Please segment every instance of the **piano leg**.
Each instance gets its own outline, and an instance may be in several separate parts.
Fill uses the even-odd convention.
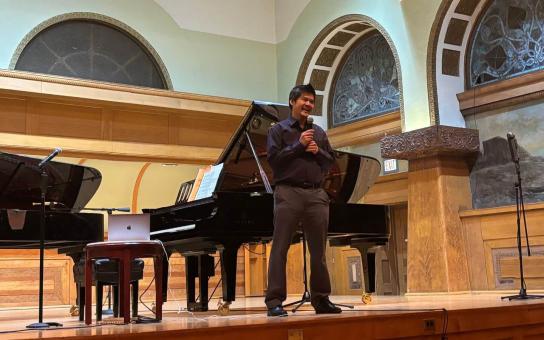
[[[167,250],[167,258],[165,258],[165,262],[163,262],[163,269],[162,274],[163,272],[162,283],[162,291],[163,303],[167,301],[168,289],[168,283],[170,266],[168,265],[170,261],[170,258],[172,254],[173,253]]]
[[[185,256],[186,274],[187,307],[190,311],[208,311],[208,283],[209,277],[214,275],[214,258],[207,254],[202,254],[198,255]],[[195,280],[198,276],[199,282],[200,297],[198,302],[196,302],[195,293]]]
[[[85,292],[85,287],[81,284],[78,283],[77,286],[77,292],[78,290],[77,296],[77,300],[79,308],[79,321],[84,321],[84,312]]]
[[[81,273],[79,270],[84,268],[84,264],[80,266],[82,267],[78,267],[80,261],[83,257],[84,253],[81,251],[77,252],[69,252],[65,254],[72,258],[73,262],[73,273],[77,291],[76,300],[76,306],[78,306],[79,312],[79,321],[83,321],[84,311],[83,307],[85,298],[84,293],[85,288],[84,287],[84,273]],[[74,306],[71,308],[75,308]]]
[[[223,301],[230,303],[235,300],[236,290],[236,279],[237,257],[238,249],[240,246],[240,244],[236,244],[232,245],[225,245],[224,249],[220,253],[221,265],[222,277],[222,281]]]
[[[120,312],[119,305],[119,285],[113,285],[113,316],[115,317],[119,317],[119,310]]]
[[[101,321],[102,319],[102,310],[103,290],[103,284],[101,283],[97,280],[96,285],[96,312],[96,321]]]

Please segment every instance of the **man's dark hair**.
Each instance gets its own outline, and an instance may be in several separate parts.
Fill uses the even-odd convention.
[[[312,94],[315,99],[316,95],[316,94],[315,90],[311,84],[302,84],[294,87],[291,91],[289,95],[289,107],[292,108],[291,101],[293,100],[295,101],[303,95],[303,93],[307,93]]]

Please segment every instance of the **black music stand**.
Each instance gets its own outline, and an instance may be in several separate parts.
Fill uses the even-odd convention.
[[[284,305],[285,308],[290,306],[297,305],[292,309],[292,313],[296,313],[296,312],[304,303],[311,302],[311,295],[308,289],[307,279],[306,248],[306,241],[304,232],[304,228],[302,232],[303,254],[303,273],[304,291],[301,299]],[[351,305],[339,304],[332,303],[334,304],[332,305],[344,307],[352,309],[355,307]]]
[[[501,299],[515,300],[534,299],[539,299],[544,298],[544,295],[527,295],[523,266],[523,259],[521,235],[521,215],[523,215],[527,249],[528,256],[531,256],[530,246],[528,237],[527,228],[526,215],[523,196],[522,185],[522,181],[520,171],[519,155],[518,153],[517,142],[514,136],[510,131],[507,136],[513,163],[514,162],[517,179],[514,184],[516,199],[517,237],[517,243],[520,272],[520,289],[519,294],[501,297]]]
[[[41,204],[40,215],[40,245],[39,274],[39,309],[38,322],[27,325],[26,328],[33,329],[40,329],[52,327],[62,327],[62,324],[55,322],[43,322],[43,295],[44,273],[44,261],[45,239],[45,233],[46,211],[45,204],[48,187],[48,175],[45,169],[45,165],[60,152],[60,149],[56,149],[52,154],[42,161],[40,162],[38,166],[41,172],[40,177]]]

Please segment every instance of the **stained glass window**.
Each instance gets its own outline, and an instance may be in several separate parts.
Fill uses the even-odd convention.
[[[516,76],[544,68],[544,1],[526,0],[496,0],[491,3],[476,29],[470,56],[470,86],[472,87]]]
[[[400,97],[398,76],[394,57],[390,47],[384,37],[380,34],[373,34],[363,38],[350,50],[340,70],[332,92],[333,94],[332,100],[331,125],[335,126],[373,116],[398,110]]]

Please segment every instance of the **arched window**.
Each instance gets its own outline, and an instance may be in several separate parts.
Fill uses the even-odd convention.
[[[401,67],[398,54],[392,40],[386,30],[376,20],[361,14],[348,14],[334,20],[325,26],[316,36],[308,48],[300,66],[296,83],[311,83],[316,90],[316,105],[312,113],[318,126],[327,126],[327,133],[332,144],[338,149],[374,157],[381,161],[380,140],[385,135],[400,133],[404,126]],[[407,171],[407,163],[401,160],[394,171]]]
[[[398,110],[400,106],[399,101],[400,97],[398,76],[392,51],[384,37],[378,33],[374,33],[362,37],[346,54],[343,63],[340,68],[332,89],[331,108],[332,127],[373,116]]]
[[[146,46],[133,35],[112,23],[84,18],[74,18],[49,25],[30,38],[21,51],[14,66],[16,70],[102,81],[163,89],[169,88],[167,78],[162,71],[159,63]]]
[[[485,13],[481,18],[475,33],[470,56],[470,74],[467,78],[470,82],[469,86],[472,87],[514,77],[526,73],[544,68],[544,2],[531,0],[496,0],[491,2]]]
[[[400,62],[392,40],[381,25],[369,17],[358,14],[351,14],[337,18],[321,30],[309,47],[301,64],[297,78],[297,83],[311,83],[316,90],[316,107],[312,115],[319,116],[318,123],[325,125],[334,132],[335,128],[351,126],[356,122],[362,124],[368,118],[389,113],[390,120],[366,124],[365,126],[381,133],[395,133],[387,127],[391,119],[399,120],[399,133],[403,120]],[[384,128],[372,125],[384,123]],[[350,143],[360,143],[351,139]]]

